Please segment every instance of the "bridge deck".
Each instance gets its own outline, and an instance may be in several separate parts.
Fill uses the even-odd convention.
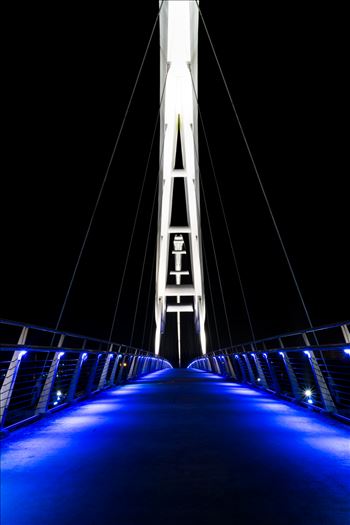
[[[76,406],[18,431],[3,441],[2,462],[2,525],[65,524],[141,525],[149,522],[155,524],[211,524],[215,523],[264,524],[344,524],[350,521],[350,429],[322,417],[238,385],[222,381],[213,375],[189,370],[169,370],[155,373],[134,383],[102,394],[91,402]]]

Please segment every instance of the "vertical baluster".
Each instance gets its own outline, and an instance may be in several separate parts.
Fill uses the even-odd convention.
[[[275,369],[272,365],[270,361],[269,357],[267,353],[263,353],[264,358],[265,356],[266,361],[271,377],[274,389],[274,390],[276,393],[280,393],[280,386],[278,381],[277,376]]]
[[[350,333],[347,325],[342,325],[341,328],[344,338],[345,342],[350,344]]]
[[[60,359],[64,354],[64,352],[57,351],[59,352],[55,352],[53,359],[50,366],[48,374],[45,381],[44,386],[41,392],[39,400],[36,407],[35,414],[43,414],[47,412],[48,407],[52,391],[56,377]],[[57,347],[60,348],[63,346],[65,335],[61,334]]]
[[[71,404],[74,400],[78,384],[82,366],[87,357],[87,353],[82,351],[79,355],[74,371],[69,388],[67,396],[67,402]]]
[[[108,371],[113,355],[112,351],[113,347],[113,343],[110,348],[109,352],[106,357],[106,361],[105,361],[104,365],[99,382],[98,387],[99,390],[103,389],[105,385]]]
[[[323,375],[313,351],[307,350],[305,352],[308,357],[313,374],[317,385],[319,389],[322,401],[324,408],[327,412],[336,412],[336,407]],[[304,332],[303,337],[306,346],[310,346],[309,340],[306,334]]]
[[[223,351],[224,355],[224,360],[227,371],[228,376],[234,379],[234,380],[238,380],[237,379],[235,372],[228,354],[228,351],[226,350]]]
[[[260,362],[258,356],[254,353],[250,354],[252,355],[256,366],[258,374],[258,378],[261,380],[257,382],[265,388],[268,388],[268,384]]]
[[[207,355],[205,358],[206,368],[206,369],[208,372],[212,372],[212,369],[209,357]]]
[[[279,353],[282,357],[290,383],[293,395],[296,400],[300,400],[302,397],[301,390],[294,371],[288,356],[285,352],[279,352]]]
[[[95,378],[97,371],[99,360],[101,356],[101,354],[96,354],[92,356],[95,358],[95,359],[90,371],[90,372],[86,388],[85,393],[88,397],[91,394]]]
[[[125,366],[127,359],[127,354],[125,354],[122,359],[120,365],[120,369],[118,375],[117,383],[119,384],[122,382],[123,378],[123,374]]]
[[[8,369],[5,376],[0,392],[0,427],[3,427],[5,422],[6,416],[10,402],[22,357],[26,354],[26,350],[19,350],[14,352]],[[23,326],[17,345],[23,345],[25,344],[28,332],[28,328]]]
[[[247,354],[244,353],[243,356],[244,359],[247,367],[250,380],[250,382],[254,384],[256,382],[249,359],[247,355]]]
[[[115,378],[118,366],[119,363],[122,356],[118,353],[115,357],[115,360],[110,378],[110,383],[111,385],[115,384]]]

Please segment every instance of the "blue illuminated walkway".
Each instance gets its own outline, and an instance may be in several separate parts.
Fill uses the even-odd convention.
[[[15,432],[3,441],[1,490],[2,506],[1,525],[145,525],[187,525],[228,524],[251,525],[344,525],[350,522],[350,429],[320,416],[243,387],[222,381],[210,374],[186,370],[169,370],[155,373],[142,380],[102,394],[89,403],[81,404]]]

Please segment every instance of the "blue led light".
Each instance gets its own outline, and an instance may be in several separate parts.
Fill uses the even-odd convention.
[[[58,357],[59,360],[65,353],[66,352],[59,352]]]
[[[20,352],[18,356],[18,360],[22,360],[21,359],[27,352],[28,351],[24,350]]]
[[[308,356],[308,358],[312,358],[311,357],[310,351],[306,351],[308,350],[304,351],[304,354]]]
[[[263,353],[263,355],[267,360],[268,355],[267,357],[267,353]]]
[[[344,353],[350,356],[350,349],[344,349]]]
[[[279,355],[281,355],[284,359],[285,355],[284,352],[281,352],[280,350]]]

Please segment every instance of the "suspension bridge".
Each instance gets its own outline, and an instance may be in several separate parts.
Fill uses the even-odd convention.
[[[314,326],[283,237],[275,217],[198,2],[159,1],[159,9],[122,124],[90,218],[54,328],[0,318],[0,417],[2,441],[1,482],[1,522],[5,525],[92,523],[135,525],[142,523],[191,523],[212,524],[221,520],[251,524],[346,524],[350,518],[350,321]],[[117,149],[152,37],[159,26],[160,41],[159,166],[152,216],[158,206],[153,299],[146,302],[153,315],[148,348],[134,346],[139,289],[129,342],[116,342],[114,338],[126,270],[124,266],[109,333],[105,339],[64,330],[62,324]],[[287,268],[308,327],[257,339],[254,321],[224,209],[224,222],[229,240],[229,249],[250,336],[246,342],[236,342],[230,324],[201,174],[199,155],[199,125],[203,123],[198,100],[198,25],[203,25],[235,118]],[[213,294],[201,229],[203,213],[208,226],[213,265],[218,276],[229,345],[215,347],[214,341],[220,341],[220,320],[215,316]],[[217,178],[214,172],[220,206],[224,208]],[[147,234],[148,243],[153,223],[151,218]],[[214,313],[209,324],[207,309]],[[132,243],[140,203],[131,236]],[[145,341],[146,318],[141,339]],[[131,243],[125,257],[128,263]]]

